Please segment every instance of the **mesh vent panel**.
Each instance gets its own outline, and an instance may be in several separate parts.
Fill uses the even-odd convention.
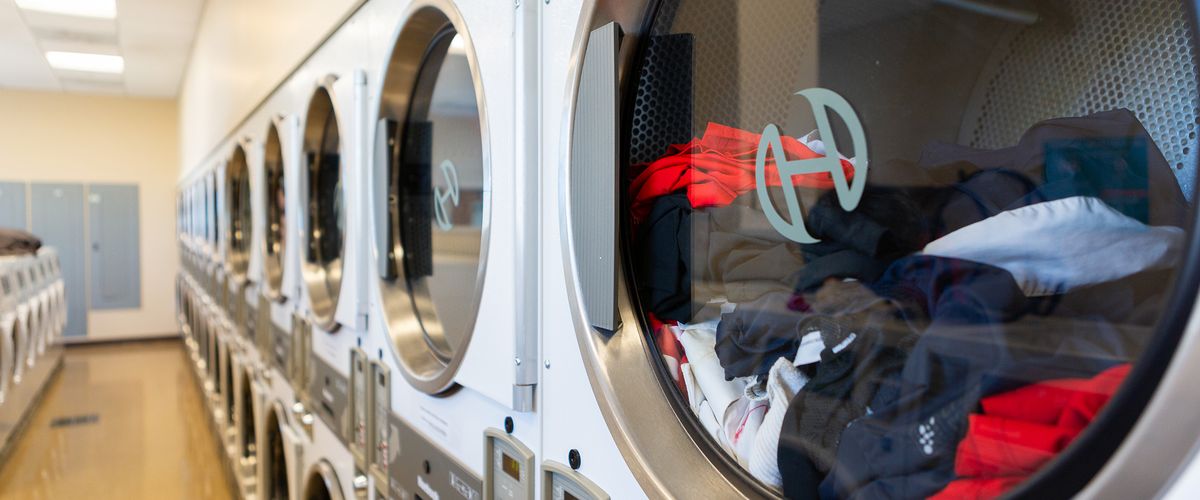
[[[1079,116],[1119,108],[1128,108],[1141,120],[1175,171],[1185,194],[1190,198],[1195,179],[1198,92],[1191,34],[1182,3],[1165,0],[1122,1],[1067,0],[1052,3],[1057,12],[1038,24],[1017,29],[1008,43],[1002,44],[981,77],[973,115],[968,115],[960,139],[974,147],[999,148],[1013,145],[1028,127],[1039,121],[1057,117]]]

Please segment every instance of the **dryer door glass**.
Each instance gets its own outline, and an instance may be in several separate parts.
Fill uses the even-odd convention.
[[[651,28],[635,37],[639,46],[624,99],[624,261],[653,357],[691,431],[766,486],[789,497],[904,497],[996,495],[1012,489],[1080,442],[1088,426],[1100,425],[1120,390],[1150,391],[1136,380],[1143,355],[1174,336],[1168,323],[1191,312],[1166,308],[1185,259],[1196,170],[1197,82],[1191,14],[1184,4],[1167,0],[1022,2],[765,0],[752,2],[667,0],[658,5]]]
[[[319,88],[314,95],[308,109],[304,139],[304,154],[307,165],[307,241],[305,273],[314,314],[323,328],[331,329],[337,324],[333,319],[341,286],[346,214],[344,207],[341,171],[341,146],[339,126],[331,95],[326,88]]]
[[[238,280],[245,279],[249,260],[249,252],[253,234],[250,198],[250,180],[245,151],[240,145],[233,153],[226,171],[226,184],[230,225],[227,237],[230,263],[234,275]]]
[[[474,84],[462,37],[448,27],[434,36],[422,61],[399,143],[400,159],[393,181],[398,201],[398,234],[403,253],[402,270],[427,347],[446,364],[463,348],[475,320],[480,282],[486,201],[483,142]]]
[[[215,172],[209,175],[208,184],[210,199],[209,206],[210,210],[209,231],[208,235],[210,244],[214,246],[218,244],[219,240],[220,220],[220,211],[218,185]]]
[[[273,125],[269,128],[264,148],[264,168],[265,186],[264,190],[266,213],[265,251],[266,261],[265,270],[268,292],[278,294],[282,285],[283,267],[282,262],[287,231],[286,224],[286,203],[284,181],[283,153],[277,128]]]

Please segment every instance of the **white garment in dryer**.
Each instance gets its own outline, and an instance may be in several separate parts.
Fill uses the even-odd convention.
[[[1144,271],[1169,268],[1179,262],[1184,243],[1184,232],[1181,228],[1165,226],[1148,226],[1119,212],[1098,198],[1080,196],[1038,203],[1003,212],[950,233],[928,244],[924,250],[925,254],[976,261],[1002,268],[1011,273],[1027,297],[1060,294],[1083,286],[1115,280]]]
[[[778,465],[777,451],[783,420],[790,402],[809,380],[792,362],[784,358],[778,358],[768,374],[767,389],[769,407],[757,432],[748,460],[748,468],[752,475],[761,481],[776,488],[781,487],[782,480]]]

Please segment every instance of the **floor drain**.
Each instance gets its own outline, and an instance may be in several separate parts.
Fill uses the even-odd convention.
[[[98,422],[99,417],[98,414],[86,414],[84,415],[68,416],[55,418],[51,421],[50,426],[52,428],[83,425],[92,424]]]

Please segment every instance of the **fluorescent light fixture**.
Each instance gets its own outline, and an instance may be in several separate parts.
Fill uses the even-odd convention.
[[[117,17],[116,0],[15,0],[16,5],[22,9],[63,15],[107,19],[113,19]]]
[[[48,51],[45,55],[48,62],[52,68],[62,70],[103,73],[122,73],[124,69],[124,60],[121,56],[70,52]]]

